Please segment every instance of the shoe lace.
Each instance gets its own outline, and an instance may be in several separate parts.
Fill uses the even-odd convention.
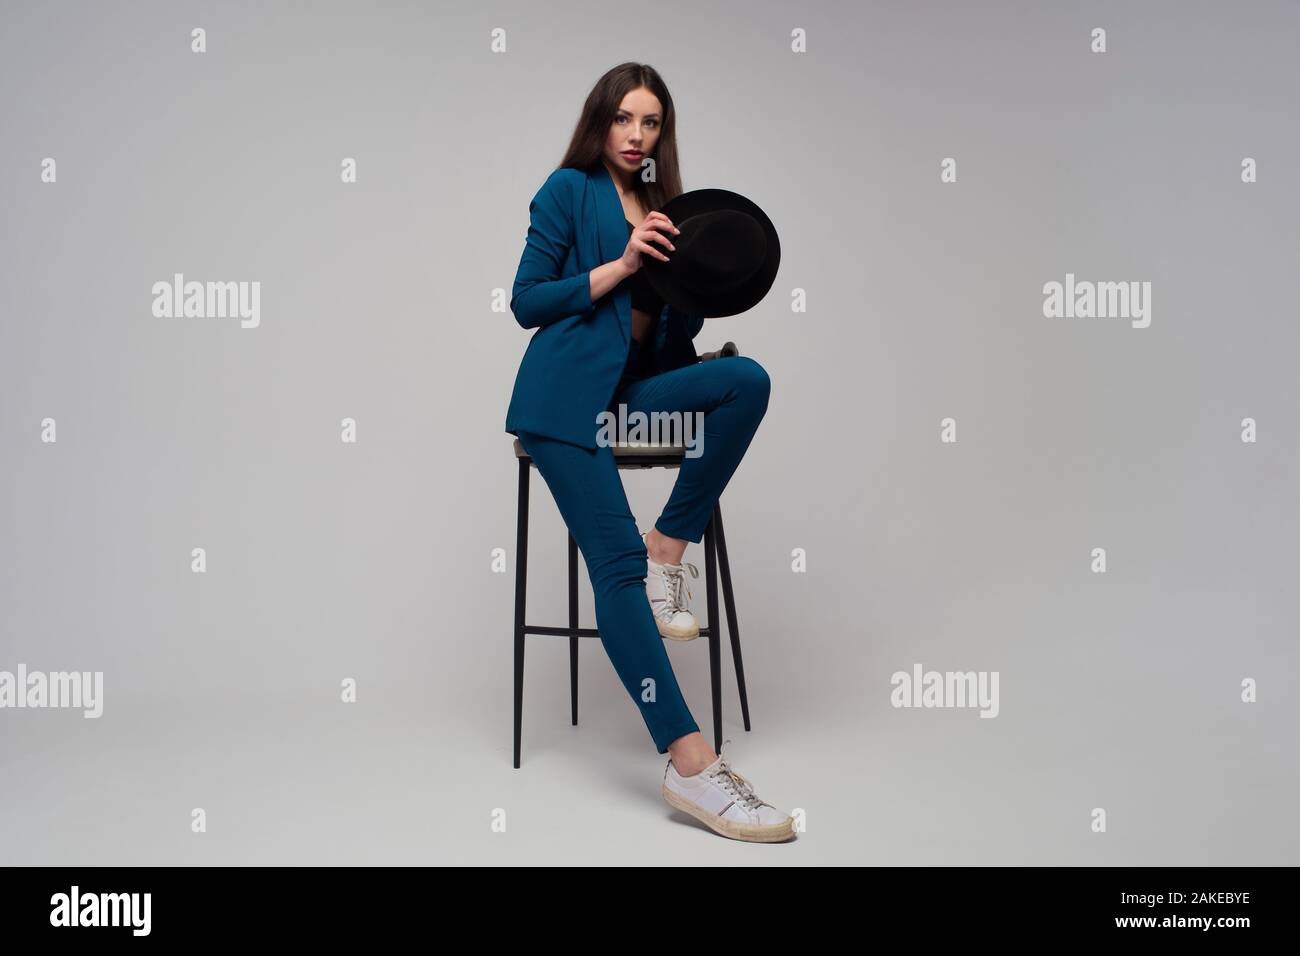
[[[738,802],[748,809],[755,810],[762,806],[767,804],[757,797],[750,782],[741,774],[732,768],[728,760],[720,754],[721,760],[718,769],[713,772],[712,776],[724,789],[736,796]]]
[[[685,570],[689,569],[693,577],[698,578],[698,569],[694,564],[687,562],[675,565],[662,565],[662,574],[666,582],[666,593],[665,610],[670,614],[680,611],[689,609],[688,602],[693,597],[686,579]]]

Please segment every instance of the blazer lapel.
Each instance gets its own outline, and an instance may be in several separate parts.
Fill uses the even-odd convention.
[[[621,257],[626,247],[628,234],[622,206],[616,187],[603,161],[597,159],[595,171],[589,175],[589,182],[594,184],[595,207],[595,219],[597,231],[597,243],[600,259],[597,265],[612,261]],[[612,292],[620,329],[625,346],[630,344],[631,327],[630,306],[630,292],[626,285],[621,284]]]

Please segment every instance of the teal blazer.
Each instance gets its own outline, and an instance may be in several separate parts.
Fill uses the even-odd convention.
[[[595,449],[598,413],[612,409],[614,393],[625,366],[631,342],[631,295],[625,280],[595,302],[591,301],[589,271],[621,257],[628,240],[626,218],[615,184],[602,161],[590,169],[560,168],[548,175],[529,205],[530,221],[512,292],[510,308],[521,328],[536,329],[521,360],[506,416],[505,431],[515,435],[521,430]],[[649,366],[653,375],[699,361],[693,340],[703,326],[704,316],[665,305],[651,330]]]

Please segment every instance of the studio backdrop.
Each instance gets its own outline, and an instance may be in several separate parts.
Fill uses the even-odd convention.
[[[802,830],[781,862],[928,864],[1256,864],[1296,862],[1297,586],[1300,570],[1298,350],[1300,8],[1290,2],[903,2],[511,3],[5,3],[1,126],[0,443],[0,854],[15,864],[729,862],[738,848],[674,817],[656,793],[664,766],[598,641],[580,641],[581,718],[570,723],[568,640],[528,637],[521,768],[511,763],[517,467],[505,411],[529,336],[508,308],[535,194],[560,161],[588,89],[621,61],[653,64],[673,90],[684,188],[728,188],[759,203],[781,232],[781,264],[769,294],[748,312],[705,321],[693,343],[702,354],[732,342],[771,375],[770,407],[722,500],[753,727],[744,730],[724,642],[721,731],[765,798],[798,812]],[[531,489],[528,618],[563,625],[568,616],[566,526],[536,474]],[[707,641],[667,647],[685,698],[712,738]],[[642,531],[664,505],[673,471],[622,475]],[[591,585],[580,567],[579,618],[594,627]]]

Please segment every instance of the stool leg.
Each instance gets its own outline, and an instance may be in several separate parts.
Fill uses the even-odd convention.
[[[514,664],[513,765],[516,770],[520,767],[522,723],[522,695],[523,691],[525,628],[527,543],[529,489],[529,459],[520,459],[518,488],[514,639]]]
[[[706,587],[709,640],[710,674],[715,752],[720,752],[722,744],[721,683],[720,648],[720,629],[718,619],[718,606],[716,590],[716,547],[714,519],[712,515],[706,528],[704,538],[706,573]]]
[[[729,566],[729,561],[722,518],[719,504],[715,504],[713,519],[716,529],[716,537],[722,584],[730,641],[742,712],[744,729],[749,732],[751,728],[734,596]]]
[[[576,726],[578,721],[578,647],[579,639],[576,633],[578,626],[578,601],[577,558],[578,550],[571,531],[568,535],[568,586],[569,608],[569,625],[571,632],[569,639],[571,692],[571,723]]]

